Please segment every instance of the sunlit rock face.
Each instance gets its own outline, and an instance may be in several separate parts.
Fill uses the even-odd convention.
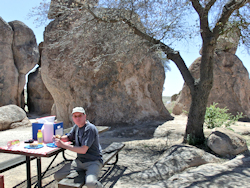
[[[73,107],[78,106],[84,106],[89,120],[97,125],[122,126],[133,125],[157,120],[164,121],[172,119],[172,117],[166,109],[162,101],[162,93],[165,76],[164,69],[161,60],[158,55],[145,45],[145,42],[136,37],[131,30],[122,23],[112,24],[108,24],[96,21],[90,14],[80,9],[70,9],[59,16],[46,27],[44,34],[44,48],[42,52],[41,65],[41,73],[44,83],[53,97],[55,106],[53,108],[56,112],[57,119],[64,121],[65,126],[69,126],[72,124],[71,113]],[[95,9],[95,14],[99,11],[105,11],[105,9]]]
[[[39,54],[38,47],[36,41],[35,36],[32,30],[23,23],[19,21],[14,21],[7,23],[0,16],[0,58],[1,56],[0,62],[1,66],[0,67],[0,99],[0,106],[11,104],[15,104],[23,108],[24,108],[24,98],[23,94],[24,86],[26,82],[25,76],[38,62],[39,58]]]
[[[79,8],[83,6],[94,7],[98,5],[99,0],[51,0],[50,7],[48,14],[48,18],[50,19],[54,19],[62,15],[69,9]]]
[[[249,74],[247,70],[239,58],[235,54],[239,40],[237,33],[232,33],[225,36],[221,36],[218,40],[217,45],[214,56],[214,66],[213,75],[214,79],[213,84],[208,100],[207,107],[214,103],[218,103],[217,107],[224,108],[228,108],[228,113],[235,115],[237,115],[237,112],[242,112],[248,118],[250,118],[250,85]],[[190,106],[191,102],[191,97],[190,92],[188,87],[185,83],[179,97],[173,109],[174,114],[180,114],[184,111],[182,110],[189,111]],[[201,57],[198,57],[192,64],[189,68],[190,72],[196,79],[200,77],[200,69]]]
[[[0,17],[0,55],[1,59],[0,68],[0,99],[0,106],[3,106],[9,104],[15,104],[17,103],[18,87],[18,71],[14,63],[12,47],[13,39],[13,31],[9,24],[6,22]]]

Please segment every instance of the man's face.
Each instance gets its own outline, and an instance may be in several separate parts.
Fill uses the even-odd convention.
[[[83,127],[85,125],[86,121],[86,114],[84,114],[79,112],[75,112],[72,116],[74,123],[79,127]]]

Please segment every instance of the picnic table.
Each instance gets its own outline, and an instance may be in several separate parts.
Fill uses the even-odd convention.
[[[25,158],[20,158],[19,156],[19,161],[18,161],[12,166],[11,167],[12,164],[7,165],[2,171],[8,169],[10,169],[20,164],[26,163],[26,167],[27,185],[28,188],[31,188],[31,167],[30,162],[33,158],[37,160],[37,172],[38,180],[37,184],[39,188],[43,187],[42,186],[42,178],[47,171],[50,167],[60,152],[61,153],[62,153],[65,160],[67,160],[64,155],[64,153],[65,149],[56,147],[50,147],[43,143],[43,147],[38,149],[28,149],[24,147],[28,145],[23,142],[19,143],[21,144],[12,147],[2,146],[0,148],[0,153],[18,154],[19,155],[25,156]],[[54,156],[53,160],[51,162],[48,166],[44,173],[42,175],[41,168],[41,157],[51,157]],[[104,132],[108,130],[110,128],[106,126],[96,126],[98,130],[99,134]],[[65,129],[64,133],[67,133],[71,128],[67,129]],[[67,144],[71,144],[71,142],[67,142]]]

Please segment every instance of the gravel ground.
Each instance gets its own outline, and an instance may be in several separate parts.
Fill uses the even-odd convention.
[[[100,141],[103,148],[107,147],[111,142],[115,141],[124,142],[126,145],[124,149],[119,153],[119,160],[116,166],[105,166],[100,174],[101,181],[105,188],[111,187],[114,188],[128,188],[136,186],[133,180],[133,175],[152,166],[159,158],[164,150],[171,145],[181,142],[182,135],[184,134],[187,117],[182,115],[175,117],[175,120],[171,121],[151,127],[150,133],[154,133],[155,139],[146,134],[142,135],[143,130],[138,132],[136,128],[129,129],[119,128],[105,132],[100,135]],[[24,164],[3,173],[1,174],[4,175],[5,188],[22,188],[26,187],[26,165]],[[32,127],[18,127],[10,130],[0,132],[0,145],[6,145],[7,141],[17,139],[22,141],[32,138]],[[64,164],[64,159],[60,153],[42,181],[44,188],[52,188],[57,187],[53,177],[54,172],[61,168]],[[37,178],[36,160],[31,161],[32,188],[35,185]],[[250,123],[245,123],[241,122],[238,126],[233,127],[238,131],[247,133],[250,132]],[[0,153],[0,161],[2,162],[17,156],[17,155],[6,154]],[[42,158],[42,170],[43,172],[53,158],[53,157],[49,158]],[[75,158],[75,153],[66,150],[66,157],[70,159]],[[168,136],[162,137],[164,133],[168,132]],[[245,135],[247,139],[250,136]]]

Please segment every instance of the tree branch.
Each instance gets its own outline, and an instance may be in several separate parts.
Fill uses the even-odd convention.
[[[198,14],[200,18],[203,16],[204,9],[203,8],[199,2],[199,0],[191,0],[192,6],[193,6],[195,10]]]
[[[230,1],[224,6],[221,16],[213,30],[213,31],[215,38],[218,38],[222,30],[223,30],[224,26],[233,12],[237,9],[241,8],[243,6],[248,2],[250,1],[248,0],[232,0]]]
[[[133,30],[134,34],[138,35],[139,36],[143,39],[148,41],[153,45],[157,45],[167,56],[167,57],[175,63],[181,73],[182,76],[184,80],[187,84],[190,89],[190,92],[193,93],[194,89],[194,83],[195,81],[193,77],[181,56],[180,56],[179,52],[176,51],[170,47],[163,43],[159,40],[157,40],[143,32],[139,29],[131,22],[127,19],[125,18],[119,17],[119,19],[103,19],[99,17],[92,11],[88,8],[89,9],[86,9],[94,18],[95,19],[99,21],[109,23],[113,23],[122,22],[127,25]]]
[[[209,1],[207,5],[206,4],[204,11],[205,9],[205,11],[207,15],[209,11],[216,1],[217,0],[212,0],[210,1]]]
[[[201,5],[199,2],[199,0],[191,0],[192,4],[192,5],[198,14],[199,15],[200,25],[200,31],[202,38],[211,34],[211,32],[209,28],[208,17],[208,11],[210,10],[207,10],[209,6],[207,8],[205,12],[205,10]]]

